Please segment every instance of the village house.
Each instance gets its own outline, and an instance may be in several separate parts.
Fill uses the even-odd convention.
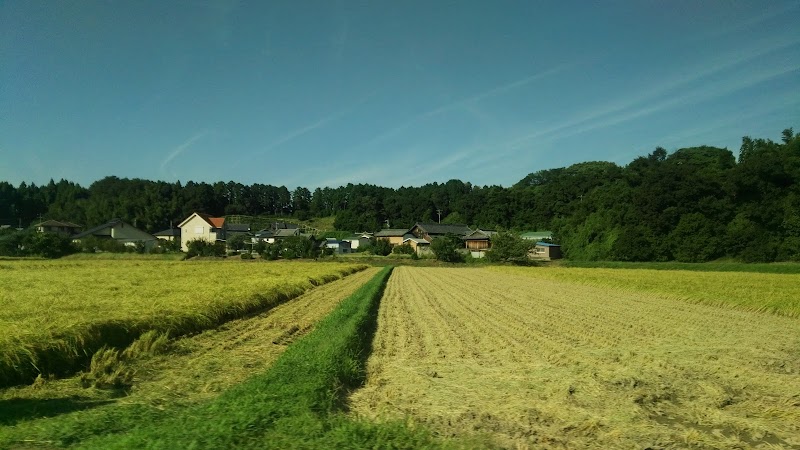
[[[467,235],[462,238],[465,242],[465,248],[471,251],[479,252],[489,250],[491,247],[491,237],[498,232],[491,230],[482,230],[478,229]]]
[[[413,237],[425,239],[429,242],[436,238],[443,237],[449,234],[455,235],[459,237],[465,237],[473,231],[468,226],[460,224],[448,224],[426,223],[417,223],[407,232],[413,236]]]
[[[321,243],[323,248],[331,249],[334,254],[350,253],[351,249],[350,243],[343,240],[341,241],[334,238],[325,238]]]
[[[157,239],[164,241],[172,242],[176,242],[180,241],[181,235],[181,228],[170,228],[165,230],[160,231],[153,234]]]
[[[534,247],[528,255],[533,258],[544,259],[558,259],[562,258],[561,246],[555,244],[543,242],[536,242],[535,247]]]
[[[145,250],[149,251],[155,245],[157,241],[156,237],[129,224],[118,218],[114,218],[108,222],[72,236],[72,241],[78,243],[83,239],[90,236],[101,239],[112,239],[126,246],[132,247],[138,244],[144,244]]]
[[[373,238],[373,234],[365,232],[360,234],[359,234],[343,239],[343,241],[349,242],[352,250],[356,250],[360,247],[364,246],[369,245]]]
[[[225,219],[221,217],[212,217],[207,214],[195,212],[177,226],[181,229],[181,248],[183,252],[188,251],[188,242],[194,240],[203,240],[212,243],[225,240],[224,225]]]
[[[431,253],[430,243],[426,240],[421,238],[412,237],[405,238],[402,244],[411,246],[411,247],[419,257]]]
[[[301,235],[299,228],[286,228],[273,230],[271,229],[265,229],[255,233],[252,239],[253,244],[260,242],[265,242],[269,244],[272,244],[279,240],[284,239],[288,237],[299,236]]]
[[[60,234],[66,236],[71,236],[81,232],[81,226],[67,221],[46,220],[40,223],[33,225],[34,229],[38,232],[43,233],[47,232]]]
[[[406,237],[415,237],[410,234],[410,230],[406,229],[384,229],[377,232],[374,236],[376,240],[384,240],[388,241],[392,245],[401,245]]]

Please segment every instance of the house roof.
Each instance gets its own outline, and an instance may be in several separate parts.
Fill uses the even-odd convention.
[[[383,229],[374,234],[375,237],[401,237],[408,233],[410,229]]]
[[[494,235],[498,233],[493,230],[478,230],[474,231],[461,239],[466,240],[488,240]]]
[[[412,241],[419,245],[431,245],[429,244],[431,243],[424,239],[420,238],[412,237],[410,237],[403,240],[403,243],[406,243],[408,241]]]
[[[179,228],[170,228],[172,229],[168,229],[157,232],[152,235],[156,236],[163,236],[180,237],[181,233],[181,229]]]
[[[543,242],[539,241],[541,242],[536,242],[535,246],[550,247],[560,247],[560,245],[549,243]]]
[[[250,230],[250,225],[248,224],[229,224],[225,227],[228,231],[239,232],[249,232]]]
[[[297,224],[285,222],[275,222],[270,224],[270,228],[273,230],[286,229],[296,229],[300,227]]]
[[[526,239],[533,240],[537,240],[547,238],[551,238],[553,232],[549,231],[531,231],[529,232],[525,232],[520,235],[521,238]]]
[[[417,223],[415,226],[424,232],[430,235],[444,235],[450,233],[458,235],[467,235],[473,231],[466,225],[462,224],[449,224],[427,223]]]
[[[187,218],[178,225],[178,227],[182,227],[190,220],[196,215],[202,219],[210,225],[215,228],[221,228],[224,226],[225,218],[223,217],[211,217],[210,215],[203,213],[195,212]]]
[[[255,236],[261,238],[273,237],[274,233],[273,231],[268,229],[264,229],[255,233]]]
[[[299,235],[299,230],[296,228],[292,229],[279,229],[274,232],[273,236],[276,237],[287,237]]]
[[[76,228],[80,228],[80,225],[65,221],[48,220],[34,225],[36,227],[59,227]]]

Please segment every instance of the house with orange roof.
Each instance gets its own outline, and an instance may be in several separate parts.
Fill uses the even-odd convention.
[[[183,252],[188,251],[188,242],[194,240],[204,240],[212,243],[225,240],[225,217],[214,217],[203,213],[195,212],[179,224],[181,241],[181,248]]]

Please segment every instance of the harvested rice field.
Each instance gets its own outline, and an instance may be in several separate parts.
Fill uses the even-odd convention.
[[[587,283],[571,273],[537,276],[548,269],[467,269],[398,267],[391,276],[379,310],[378,327],[368,365],[367,384],[350,397],[351,415],[378,421],[403,420],[428,427],[442,437],[473,436],[500,447],[521,449],[606,448],[673,449],[800,448],[800,321],[785,309],[774,313],[751,307],[763,293],[755,280],[751,295],[742,308],[724,306],[724,299],[696,299],[622,283],[597,280]],[[771,290],[795,289],[796,276],[770,278]],[[686,283],[700,284],[693,273],[674,272]],[[738,297],[747,296],[736,287]],[[735,274],[745,278],[753,274]]]

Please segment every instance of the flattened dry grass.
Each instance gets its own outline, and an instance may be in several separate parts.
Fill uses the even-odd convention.
[[[738,309],[716,307],[650,293],[519,275],[513,270],[475,269],[427,269],[398,267],[390,279],[379,312],[378,328],[368,364],[367,385],[351,397],[351,408],[357,415],[379,420],[406,418],[431,427],[444,436],[489,435],[500,447],[550,449],[585,448],[656,448],[665,449],[800,448],[800,320],[793,318]]]
[[[652,293],[683,300],[717,306],[772,313],[792,317],[800,317],[800,274],[752,273],[730,272],[706,272],[678,270],[576,268],[553,267],[549,268],[493,267],[492,270],[542,279],[617,289],[634,292]]]
[[[144,332],[154,330],[175,336],[211,328],[225,321],[274,306],[311,288],[365,268],[365,265],[300,262],[221,263],[214,261],[184,262],[167,261],[95,260],[66,261],[17,261],[0,263],[0,386],[31,382],[39,374],[63,375],[73,372],[103,346],[124,348]]]

